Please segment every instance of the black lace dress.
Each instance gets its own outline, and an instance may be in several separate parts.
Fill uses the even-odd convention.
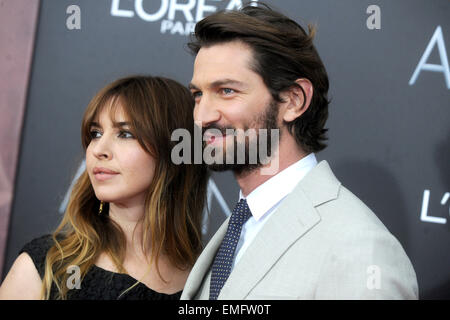
[[[75,288],[68,291],[67,295],[67,299],[72,300],[114,300],[118,299],[122,292],[129,288],[138,281],[130,275],[108,271],[97,266],[93,265],[80,284],[80,289]],[[53,244],[53,238],[49,235],[45,235],[29,242],[21,249],[20,253],[25,252],[30,255],[42,280],[44,275],[45,267],[45,259],[47,252]],[[120,300],[179,300],[181,296],[181,291],[174,294],[166,294],[157,292],[149,288],[144,283],[140,283],[120,297]],[[51,291],[50,298],[55,299],[57,292],[56,286]]]

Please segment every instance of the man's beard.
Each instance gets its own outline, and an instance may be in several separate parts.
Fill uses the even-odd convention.
[[[222,146],[222,150],[223,163],[216,163],[208,164],[208,168],[214,171],[222,171],[231,170],[237,175],[246,174],[267,164],[273,152],[277,148],[281,132],[277,124],[278,112],[278,104],[272,99],[266,106],[265,110],[253,120],[254,125],[251,129],[256,129],[256,141],[249,142],[249,136],[245,136],[245,140],[238,142],[236,134],[233,138],[234,142],[232,146],[234,148],[233,157],[228,156],[228,161],[227,158],[227,151],[229,147],[228,145]],[[216,129],[225,135],[227,129],[232,129],[235,133],[237,129],[230,126],[226,127],[221,127],[214,124],[203,128],[203,135],[207,130]],[[260,140],[261,138],[259,129],[267,129],[266,142],[266,152],[262,153],[260,149]],[[256,162],[250,164],[250,145],[256,147]],[[274,129],[278,130],[278,139],[275,139],[273,146],[272,143],[272,130]],[[243,161],[238,161],[238,149],[245,150]],[[247,127],[242,130],[246,132],[249,128]]]

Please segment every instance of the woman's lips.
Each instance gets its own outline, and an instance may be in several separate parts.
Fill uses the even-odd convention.
[[[118,175],[119,173],[112,170],[106,168],[96,167],[93,171],[95,179],[101,181],[103,181],[111,179]]]
[[[108,180],[116,176],[117,174],[118,173],[114,174],[100,173],[96,173],[98,174],[94,174],[94,178],[95,176],[96,180],[103,181]]]

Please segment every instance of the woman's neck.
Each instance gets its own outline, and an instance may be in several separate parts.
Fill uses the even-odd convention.
[[[127,251],[140,252],[142,253],[142,244],[141,240],[143,235],[142,223],[142,219],[144,215],[144,204],[130,205],[126,205],[115,203],[110,203],[109,214],[110,219],[114,221],[122,230],[125,236],[127,245]]]
[[[158,257],[158,267],[161,274],[165,281],[161,279],[156,271],[156,265],[155,261],[150,262],[151,247],[147,248],[147,253],[144,254],[142,246],[143,227],[142,222],[144,214],[144,205],[137,205],[133,206],[114,203],[110,203],[109,213],[110,219],[114,221],[123,231],[125,235],[127,243],[125,260],[123,266],[128,274],[144,283],[148,287],[158,292],[171,294],[182,290],[186,281],[190,268],[186,270],[180,270],[173,264],[167,255],[160,253]],[[117,272],[116,267],[107,255],[102,254],[96,263],[97,266],[110,271]]]

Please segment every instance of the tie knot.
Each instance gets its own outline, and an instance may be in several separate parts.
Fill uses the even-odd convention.
[[[242,226],[250,217],[251,216],[251,212],[246,200],[247,199],[241,199],[237,204],[233,210],[232,214],[230,218],[230,223]]]

